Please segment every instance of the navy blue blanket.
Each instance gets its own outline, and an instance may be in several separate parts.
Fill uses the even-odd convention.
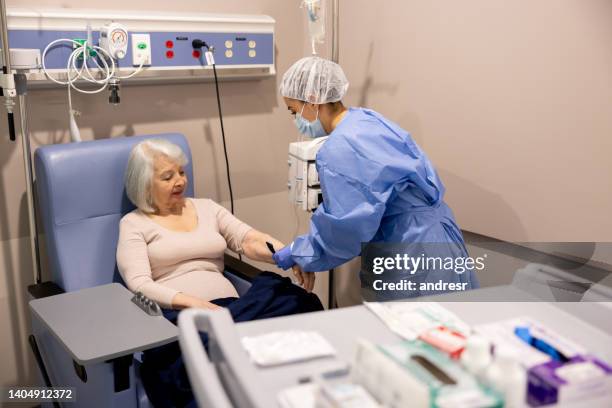
[[[307,293],[304,289],[293,284],[290,279],[271,272],[263,272],[253,280],[251,288],[240,298],[224,298],[212,300],[217,305],[228,308],[235,322],[240,322],[323,310],[323,306],[317,296],[312,293]],[[174,342],[166,345],[143,352],[143,362],[140,368],[140,375],[148,397],[155,408],[168,407],[197,407],[193,396],[178,343]],[[175,324],[180,311],[174,310],[164,310],[164,316]],[[207,347],[208,339],[206,333],[201,333],[202,342]]]

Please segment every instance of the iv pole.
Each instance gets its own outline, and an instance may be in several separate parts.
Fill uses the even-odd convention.
[[[12,73],[8,33],[8,22],[6,14],[6,0],[0,0],[0,27],[2,39],[2,51],[3,61],[2,74],[0,74],[0,85],[8,118],[9,136],[11,141],[15,141],[14,108],[16,99],[18,104],[20,123],[20,134],[21,138],[26,186],[26,192],[32,263],[35,284],[40,283],[41,279],[39,256],[39,249],[33,187],[31,151],[28,127],[27,106],[26,96],[27,92],[27,76],[22,73]]]
[[[332,53],[331,60],[336,63],[340,62],[339,61],[339,0],[333,0],[332,5]]]
[[[332,41],[331,60],[337,64],[339,60],[339,0],[332,0]],[[328,308],[331,309],[336,307],[335,285],[334,278],[334,270],[332,267],[328,273]]]

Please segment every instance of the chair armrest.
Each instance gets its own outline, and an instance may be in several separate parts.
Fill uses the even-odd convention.
[[[65,292],[60,286],[53,282],[49,281],[48,282],[44,282],[28,286],[28,291],[33,299],[39,299],[60,294],[65,293]]]
[[[250,281],[262,272],[261,270],[245,262],[226,253],[224,257],[225,270],[245,280]]]

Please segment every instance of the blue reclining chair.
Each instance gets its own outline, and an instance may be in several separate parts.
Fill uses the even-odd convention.
[[[46,236],[47,252],[52,281],[29,287],[31,296],[37,298],[122,281],[116,266],[116,252],[120,218],[135,208],[125,194],[124,174],[132,147],[146,138],[157,137],[168,139],[181,147],[189,160],[185,169],[190,182],[185,195],[193,197],[193,173],[190,150],[186,138],[180,134],[154,135],[116,138],[87,142],[44,146],[35,151],[35,165],[39,210]],[[73,361],[69,354],[36,316],[32,315],[33,334],[29,339],[46,386],[76,387],[77,393],[77,406],[95,407],[146,407],[151,406],[138,377],[138,360],[129,355],[119,364],[115,361],[83,367]],[[226,255],[226,275],[241,295],[250,287],[249,278],[259,270]]]

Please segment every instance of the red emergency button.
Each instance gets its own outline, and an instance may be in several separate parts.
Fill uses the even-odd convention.
[[[201,55],[201,54],[200,50],[193,50],[192,52],[192,56],[197,59],[199,59]]]
[[[165,44],[166,46],[166,48],[173,48],[173,41],[169,40],[167,40]]]
[[[172,50],[168,50],[167,52],[166,50],[166,56],[169,60],[170,59],[174,57],[174,52]]]

